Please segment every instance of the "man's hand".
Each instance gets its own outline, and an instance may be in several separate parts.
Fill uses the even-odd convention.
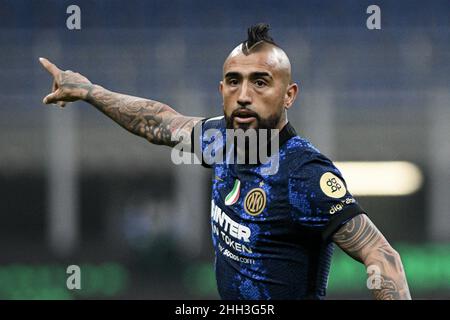
[[[61,70],[55,65],[45,58],[38,58],[43,67],[53,76],[52,92],[43,99],[43,103],[48,104],[57,104],[63,108],[67,102],[71,102],[82,99],[86,99],[89,91],[92,87],[92,83],[86,78],[80,74],[69,70],[63,71]]]

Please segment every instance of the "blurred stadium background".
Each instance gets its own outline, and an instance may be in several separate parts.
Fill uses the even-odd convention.
[[[217,89],[223,61],[231,49],[245,38],[247,26],[260,21],[271,24],[273,38],[286,50],[292,61],[294,78],[301,86],[300,96],[288,117],[299,133],[307,137],[324,153],[347,166],[349,176],[358,161],[376,161],[382,170],[364,166],[353,182],[347,179],[350,187],[375,222],[402,256],[413,298],[429,299],[450,298],[450,44],[449,1],[216,1],[23,1],[1,0],[0,8],[0,299],[123,299],[218,299],[213,271],[213,255],[209,227],[210,171],[197,166],[176,166],[170,162],[170,149],[151,145],[125,131],[87,104],[78,102],[63,110],[42,105],[41,101],[50,89],[51,79],[38,62],[38,56],[47,57],[62,68],[78,71],[94,82],[112,90],[162,101],[188,115],[213,116],[221,114],[221,99]],[[370,299],[371,295],[365,288],[365,269],[336,248],[329,283],[329,299]],[[66,288],[66,267],[71,264],[81,265],[83,289],[70,291]],[[366,27],[366,8],[373,3],[381,7],[382,30],[369,31]],[[71,31],[66,28],[66,7],[75,3],[81,7],[81,31]],[[368,192],[353,190],[352,183],[368,187]],[[382,165],[398,165],[392,172]]]

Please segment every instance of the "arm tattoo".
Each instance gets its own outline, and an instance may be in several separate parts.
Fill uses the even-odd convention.
[[[90,103],[106,115],[130,132],[142,137],[155,144],[174,146],[181,142],[188,145],[191,132],[196,123],[202,118],[192,117],[187,117],[180,114],[167,105],[157,101],[149,100],[113,92],[107,90],[99,86],[92,86],[87,94],[86,101]]]
[[[369,219],[364,215],[362,214],[357,216],[348,222],[337,232],[335,234],[333,238],[334,242],[338,244],[344,251],[358,261],[363,262],[364,258],[362,255],[368,247],[373,247],[376,242],[379,241],[382,236],[381,234]]]
[[[407,282],[402,263],[399,255],[389,244],[381,233],[366,215],[360,214],[348,222],[334,235],[333,240],[340,247],[348,254],[355,259],[365,264],[367,268],[376,267],[372,269],[379,271],[379,275],[375,275],[379,281],[378,285],[373,287],[373,293],[375,298],[381,300],[407,299],[411,299]]]

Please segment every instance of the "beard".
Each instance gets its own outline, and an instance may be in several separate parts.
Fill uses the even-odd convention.
[[[259,149],[261,136],[260,135],[261,131],[268,130],[267,134],[265,139],[269,146],[267,150],[270,150],[271,136],[270,130],[276,128],[282,117],[283,113],[282,109],[279,113],[268,116],[270,117],[264,118],[260,117],[257,113],[251,110],[244,107],[241,107],[233,111],[234,112],[228,117],[225,113],[226,129],[230,129],[234,130],[241,129],[245,132],[248,130],[256,130],[256,137],[257,141],[250,141],[249,135],[244,137],[245,141],[243,146],[238,144],[236,135],[234,138],[234,157],[236,158],[238,154],[244,152],[245,162],[247,165],[249,162],[249,156],[251,148],[256,148],[256,151],[259,156]],[[239,116],[239,113],[243,111],[244,110],[247,115],[255,118],[256,123],[256,127],[253,128],[251,127],[252,123],[238,123],[236,128],[234,125],[234,119]]]
[[[247,111],[250,115],[256,119],[256,126],[254,129],[258,130],[261,129],[275,129],[280,121],[282,116],[282,111],[276,114],[270,115],[269,117],[265,118],[260,117],[257,113],[245,107],[240,107],[234,110],[230,116],[227,116],[225,113],[226,127],[227,129],[241,129],[245,131],[250,129],[251,123],[240,123],[237,128],[234,127],[234,122],[235,118],[239,116],[239,112],[243,110]]]

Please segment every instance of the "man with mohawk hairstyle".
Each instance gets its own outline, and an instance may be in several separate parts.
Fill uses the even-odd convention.
[[[331,160],[322,154],[307,140],[297,135],[287,116],[287,112],[292,106],[298,93],[298,86],[291,78],[291,65],[287,55],[268,34],[269,25],[258,24],[248,28],[248,38],[229,54],[223,65],[223,78],[218,87],[223,99],[223,116],[213,118],[185,117],[164,103],[113,92],[91,83],[87,78],[71,71],[62,71],[46,59],[40,58],[41,64],[54,76],[53,91],[43,99],[46,104],[56,103],[62,106],[71,101],[83,100],[89,103],[129,131],[154,143],[173,147],[182,142],[182,137],[191,136],[190,145],[204,150],[209,139],[205,133],[212,128],[223,135],[228,130],[258,131],[272,129],[279,130],[278,139],[279,150],[273,155],[279,158],[278,169],[275,174],[264,174],[264,163],[203,163],[204,166],[212,168],[214,175],[212,190],[211,213],[212,238],[215,251],[215,269],[219,295],[224,299],[323,299],[325,294],[334,243],[366,266],[369,274],[368,287],[377,299],[411,299],[400,256],[390,245],[349,192],[342,176]]]

